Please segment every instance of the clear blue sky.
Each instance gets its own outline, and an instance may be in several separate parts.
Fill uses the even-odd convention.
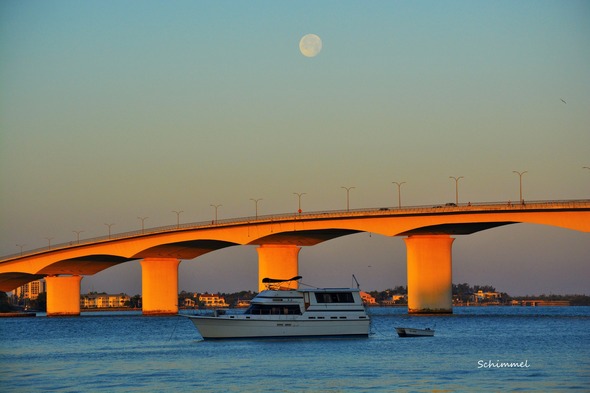
[[[340,209],[346,204],[344,186],[351,186],[351,208],[397,205],[397,191],[392,181],[405,181],[401,198],[405,205],[438,204],[454,200],[455,183],[448,176],[461,176],[459,202],[518,200],[518,176],[511,171],[528,171],[523,178],[525,200],[590,199],[590,152],[590,3],[586,1],[311,1],[289,2],[265,1],[1,1],[0,8],[0,255],[47,245],[46,236],[56,243],[74,240],[78,230],[82,239],[107,234],[105,223],[114,223],[113,232],[136,230],[141,224],[137,216],[147,216],[146,227],[176,223],[175,210],[183,210],[182,223],[212,219],[212,204],[220,204],[219,219],[254,215],[253,198],[260,198],[260,215],[296,210],[295,192],[305,192],[302,202],[305,211]],[[590,293],[590,234],[555,228],[520,224],[457,238],[453,246],[453,281],[492,285],[511,294]],[[406,283],[404,240],[359,234],[303,249],[299,266],[305,282],[321,285],[348,285],[354,272],[365,289],[384,289]],[[180,264],[180,289],[190,291],[230,291],[256,288],[257,255],[254,247],[233,247]],[[82,290],[139,293],[141,285],[139,262],[131,262],[82,280]],[[298,50],[299,39],[310,32],[324,40],[319,56],[307,59]]]

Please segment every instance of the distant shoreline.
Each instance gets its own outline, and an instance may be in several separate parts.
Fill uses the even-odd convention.
[[[475,304],[471,305],[461,304],[457,304],[452,307],[523,307],[527,308],[536,307],[575,307],[582,306],[584,305],[560,304],[548,304],[526,305],[498,304]],[[113,308],[85,308],[80,310],[81,313],[92,312],[127,312],[131,311],[142,312],[141,308],[111,307]],[[36,317],[38,313],[44,313],[44,311],[30,311],[24,312],[14,311],[12,312],[0,312],[0,318]],[[396,308],[402,308],[407,307],[407,304],[381,305],[375,304],[377,305],[367,305],[367,307],[376,308],[380,307],[389,308],[391,307]],[[178,310],[211,310],[215,308],[197,309],[182,307]],[[232,309],[243,309],[243,307],[229,307]]]
[[[36,312],[6,312],[4,313],[0,313],[0,317],[10,318],[21,317],[36,317]]]
[[[86,312],[101,312],[120,311],[142,311],[142,309],[140,308],[117,307],[105,307],[103,308],[81,308],[80,311],[81,313]]]

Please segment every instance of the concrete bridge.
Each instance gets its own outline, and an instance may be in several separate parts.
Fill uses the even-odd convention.
[[[143,314],[170,314],[178,312],[178,266],[182,259],[193,259],[213,251],[236,245],[257,245],[259,288],[263,277],[290,277],[298,275],[298,256],[300,249],[339,237],[360,232],[370,232],[388,236],[403,236],[407,247],[408,309],[410,313],[452,313],[452,244],[456,235],[466,235],[487,229],[515,223],[531,223],[561,227],[590,233],[590,200],[535,202],[513,204],[508,202],[399,208],[380,208],[264,216],[154,228],[56,245],[0,258],[0,291],[10,291],[27,282],[45,277],[47,285],[47,315],[76,315],[80,313],[79,296],[82,276],[91,275],[118,264],[141,259]]]

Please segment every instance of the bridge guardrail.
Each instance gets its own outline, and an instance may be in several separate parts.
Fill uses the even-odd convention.
[[[425,205],[402,207],[386,207],[320,211],[304,213],[285,213],[253,216],[206,221],[173,225],[168,225],[89,238],[78,241],[71,241],[29,250],[0,257],[1,262],[50,251],[136,237],[183,230],[190,230],[211,227],[219,227],[235,225],[248,225],[257,223],[284,222],[299,220],[323,218],[350,217],[372,213],[371,215],[406,215],[459,212],[495,211],[502,210],[519,211],[536,210],[540,208],[549,209],[590,208],[590,200],[547,200],[543,201],[531,201],[523,203],[506,201],[500,202],[491,202],[461,203],[457,205],[453,203],[447,203],[439,205]]]

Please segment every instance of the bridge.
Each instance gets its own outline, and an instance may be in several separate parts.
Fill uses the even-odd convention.
[[[292,277],[298,275],[298,255],[302,247],[307,247],[339,237],[361,232],[369,232],[389,236],[403,236],[407,250],[408,313],[452,313],[452,244],[456,235],[467,235],[490,228],[519,223],[529,223],[562,227],[577,231],[590,232],[590,200],[571,200],[567,201],[542,201],[513,204],[509,202],[391,208],[379,208],[272,215],[166,226],[59,244],[0,258],[0,291],[10,291],[30,281],[45,277],[47,285],[47,315],[78,315],[80,311],[79,299],[82,276],[95,274],[110,267],[133,260],[141,260],[143,314],[173,314],[178,312],[178,267],[181,260],[193,259],[210,252],[232,246],[257,245],[259,289],[263,289],[262,278],[267,277]]]

